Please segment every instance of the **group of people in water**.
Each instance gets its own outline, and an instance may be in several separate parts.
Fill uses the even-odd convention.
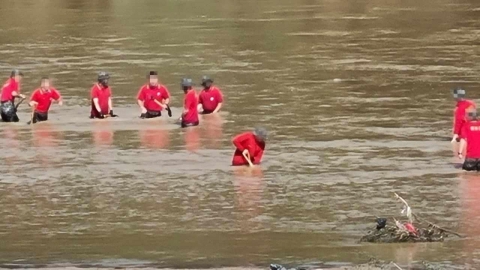
[[[207,76],[203,76],[201,84],[203,88],[199,95],[193,87],[193,82],[191,78],[182,78],[181,87],[184,93],[183,110],[178,122],[185,128],[199,125],[199,114],[211,114],[218,113],[223,105],[223,94],[219,88],[213,85],[213,80]],[[137,96],[137,103],[141,112],[140,119],[154,118],[162,116],[162,112],[166,111],[171,118],[172,114],[170,107],[170,94],[167,87],[159,83],[157,71],[150,71],[147,76],[148,82],[139,89]],[[237,166],[246,165],[252,166],[260,163],[264,153],[267,136],[267,131],[260,126],[251,131],[242,133],[233,138],[233,143],[236,148],[231,164]],[[18,107],[27,97],[20,92],[20,86],[23,75],[21,71],[16,69],[11,72],[10,77],[1,88],[0,99],[0,111],[2,122],[19,122],[17,111]],[[43,77],[39,88],[33,91],[28,104],[32,109],[31,119],[27,124],[34,124],[38,122],[47,121],[50,107],[55,100],[61,106],[63,102],[60,92],[51,86],[49,77]],[[97,79],[97,83],[92,86],[90,93],[91,104],[90,119],[104,119],[110,117],[119,117],[113,112],[112,91],[109,85],[110,75],[105,72],[100,72]],[[16,99],[21,99],[16,104]]]

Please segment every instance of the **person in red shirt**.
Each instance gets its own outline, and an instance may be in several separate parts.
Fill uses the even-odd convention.
[[[467,171],[471,171],[473,170],[480,171],[480,121],[478,118],[476,111],[471,111],[467,113],[467,121],[462,127],[461,135],[460,140],[460,147],[458,152],[458,156],[461,160],[463,157],[463,151],[466,146],[466,151],[465,160],[462,168]]]
[[[141,87],[137,95],[137,102],[141,110],[141,114],[140,118],[153,118],[161,116],[161,110],[166,109],[170,117],[171,115],[171,111],[168,105],[169,103],[170,95],[168,90],[165,86],[158,83],[158,73],[155,71],[151,71],[148,76],[149,82]]]
[[[39,89],[34,90],[31,96],[29,105],[33,108],[33,113],[31,121],[33,124],[37,122],[44,121],[48,121],[48,112],[53,100],[57,101],[60,106],[63,104],[61,96],[59,92],[55,88],[51,87],[50,82],[50,78],[44,77],[41,81],[41,85]]]
[[[20,93],[20,83],[23,76],[23,73],[18,70],[12,70],[10,77],[1,88],[0,101],[0,111],[1,119],[5,122],[18,122],[19,119],[16,113],[17,111],[18,103],[16,107],[14,103],[15,98],[19,97],[25,99],[24,95]]]
[[[98,82],[92,87],[91,92],[91,112],[90,119],[97,118],[102,119],[107,116],[114,117],[118,117],[113,112],[111,96],[111,90],[108,84],[110,77],[108,73],[104,72],[100,72],[98,75]]]
[[[466,115],[467,111],[476,110],[476,105],[473,101],[465,99],[466,93],[465,89],[459,88],[453,89],[453,95],[457,102],[456,106],[454,110],[453,130],[453,134],[452,143],[460,140],[461,133],[463,125],[467,122]]]
[[[198,106],[198,100],[197,95],[195,91],[192,87],[193,84],[191,79],[187,78],[183,78],[181,84],[181,86],[185,94],[184,101],[184,108],[182,113],[182,117],[179,119],[181,123],[182,128],[199,125]]]
[[[253,166],[253,164],[260,164],[266,146],[267,132],[265,128],[258,127],[252,132],[246,132],[238,135],[233,138],[233,143],[236,149],[233,156],[232,163],[233,166],[237,166],[246,165]]]
[[[207,76],[203,76],[202,81],[202,86],[205,88],[201,92],[199,96],[199,104],[201,104],[203,109],[202,114],[206,114],[217,113],[222,107],[223,99],[223,95],[220,89],[214,86],[213,85],[213,80]]]

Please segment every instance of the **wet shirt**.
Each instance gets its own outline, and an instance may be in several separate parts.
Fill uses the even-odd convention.
[[[260,164],[265,148],[265,142],[261,142],[257,141],[253,132],[246,132],[241,134],[234,137],[233,142],[236,148],[232,161],[232,165],[236,166],[239,165],[248,165],[248,161],[244,157],[242,153],[246,148],[249,151],[252,163],[255,164]]]
[[[204,112],[210,113],[214,111],[217,108],[218,104],[223,102],[223,95],[221,91],[217,87],[213,86],[208,90],[202,90],[199,97],[199,103],[202,104],[202,105]]]
[[[466,114],[469,110],[473,110],[477,108],[474,102],[470,100],[460,100],[462,101],[458,101],[454,111],[454,118],[453,133],[459,135],[461,134],[463,125],[467,122],[467,118]]]
[[[10,101],[14,102],[14,97],[12,96],[12,92],[16,91],[19,95],[20,93],[20,89],[19,85],[15,80],[14,78],[9,78],[2,87],[1,92],[0,102]]]
[[[151,88],[148,84],[141,87],[137,95],[137,99],[143,101],[144,103],[144,107],[149,111],[162,111],[163,108],[158,104],[155,101],[161,102],[165,99],[171,98],[167,88],[166,87],[162,85],[158,85],[157,87]]]
[[[96,113],[97,111],[95,107],[95,105],[93,101],[94,98],[98,98],[99,105],[101,110],[101,113],[105,115],[109,113],[109,108],[108,103],[109,99],[111,96],[111,91],[110,87],[108,87],[104,88],[101,84],[96,84],[92,87],[91,91],[92,109],[92,113]]]
[[[464,124],[462,128],[461,134],[461,138],[466,140],[467,143],[466,158],[476,158],[476,159],[480,158],[480,121],[469,121]]]
[[[61,96],[59,92],[54,88],[50,88],[49,90],[42,90],[41,88],[37,88],[32,94],[30,100],[38,103],[37,108],[36,106],[36,111],[42,113],[47,113],[50,107],[53,100],[59,100]]]
[[[196,123],[199,121],[198,112],[198,107],[197,109],[198,103],[198,98],[196,93],[193,89],[188,91],[185,95],[184,100],[184,108],[189,111],[183,116],[182,121],[185,123]]]

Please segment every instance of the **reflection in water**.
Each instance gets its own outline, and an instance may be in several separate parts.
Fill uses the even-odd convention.
[[[185,146],[187,150],[193,152],[197,151],[200,147],[200,127],[198,126],[193,126],[195,127],[191,127],[183,128],[184,132],[184,134]]]
[[[215,114],[203,115],[202,121],[202,127],[205,131],[206,143],[209,146],[217,148],[221,146],[221,142],[223,135],[223,120],[222,116],[218,113]]]
[[[61,139],[59,133],[55,131],[53,125],[48,122],[40,122],[33,125],[32,128],[32,134],[33,144],[36,148],[36,159],[42,167],[52,166],[52,154],[49,154],[50,151],[55,150],[54,148],[58,146],[58,140]]]
[[[468,260],[475,260],[475,258],[470,255],[477,253],[480,249],[480,175],[475,172],[462,172],[460,175],[460,185],[461,211],[460,225],[459,223],[460,232],[466,236],[468,240],[464,242],[464,248],[467,254],[470,254]]]
[[[146,130],[141,129],[140,131],[139,129],[139,135],[142,146],[147,148],[158,149],[164,149],[168,148],[170,141],[169,134],[169,130],[163,129],[144,129]]]
[[[33,145],[37,147],[53,147],[58,146],[58,139],[61,139],[55,136],[59,135],[54,129],[53,125],[51,123],[47,122],[41,122],[32,126]]]
[[[112,145],[114,137],[114,133],[112,129],[111,124],[108,119],[104,119],[100,120],[94,119],[96,120],[92,120],[94,127],[92,128],[94,128],[92,132],[94,143],[97,146],[108,146]]]
[[[14,164],[18,161],[20,152],[20,142],[18,138],[18,131],[16,127],[12,125],[3,123],[0,122],[2,125],[2,137],[0,140],[1,149],[0,154],[2,158],[2,163],[8,165]]]
[[[238,218],[242,221],[242,229],[247,230],[250,226],[248,220],[261,214],[261,202],[264,186],[264,176],[262,168],[258,166],[251,167],[243,166],[233,167],[234,179],[235,201],[236,207],[242,215]]]

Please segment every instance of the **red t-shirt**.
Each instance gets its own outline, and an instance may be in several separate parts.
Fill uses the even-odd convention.
[[[11,78],[6,81],[1,90],[1,96],[0,101],[3,102],[8,101],[12,101],[13,103],[14,97],[12,96],[12,92],[15,91],[19,94],[20,94],[20,87],[19,83],[16,82],[14,78]]]
[[[248,161],[244,157],[242,153],[246,148],[249,151],[251,160],[253,164],[260,164],[265,148],[265,142],[261,142],[257,141],[253,132],[246,132],[241,134],[234,137],[233,142],[236,148],[232,161],[232,165],[236,166],[239,165],[248,165]]]
[[[464,124],[462,128],[461,134],[461,138],[467,140],[466,158],[480,158],[480,121],[469,121]]]
[[[149,111],[162,111],[163,108],[154,101],[156,100],[162,104],[162,100],[170,98],[170,95],[167,88],[166,87],[162,85],[158,85],[158,86],[154,88],[150,88],[148,84],[141,87],[137,95],[137,99],[143,101],[144,103],[144,107]]]
[[[97,113],[93,100],[94,98],[98,98],[99,105],[101,110],[101,113],[105,115],[109,113],[109,108],[108,103],[109,99],[111,96],[111,91],[110,87],[105,88],[101,85],[100,84],[96,84],[91,88],[92,113]]]
[[[212,112],[217,108],[218,104],[223,102],[223,95],[221,91],[217,87],[213,86],[208,90],[202,90],[199,96],[199,103],[202,104],[203,110],[206,112]]]
[[[182,121],[185,123],[195,123],[199,121],[198,114],[198,107],[197,109],[198,103],[198,98],[196,93],[193,89],[188,91],[185,95],[184,100],[184,108],[188,111],[186,115],[184,115]]]
[[[462,131],[462,127],[467,120],[466,115],[467,111],[476,109],[476,105],[473,101],[469,100],[462,100],[458,101],[454,111],[454,121],[453,130],[454,134],[460,135]]]
[[[43,90],[43,92],[41,88],[37,88],[32,94],[30,100],[38,103],[37,108],[36,106],[36,111],[42,113],[47,113],[51,105],[52,101],[52,100],[56,100],[60,99],[61,95],[60,94],[55,88],[51,88],[47,91]]]

